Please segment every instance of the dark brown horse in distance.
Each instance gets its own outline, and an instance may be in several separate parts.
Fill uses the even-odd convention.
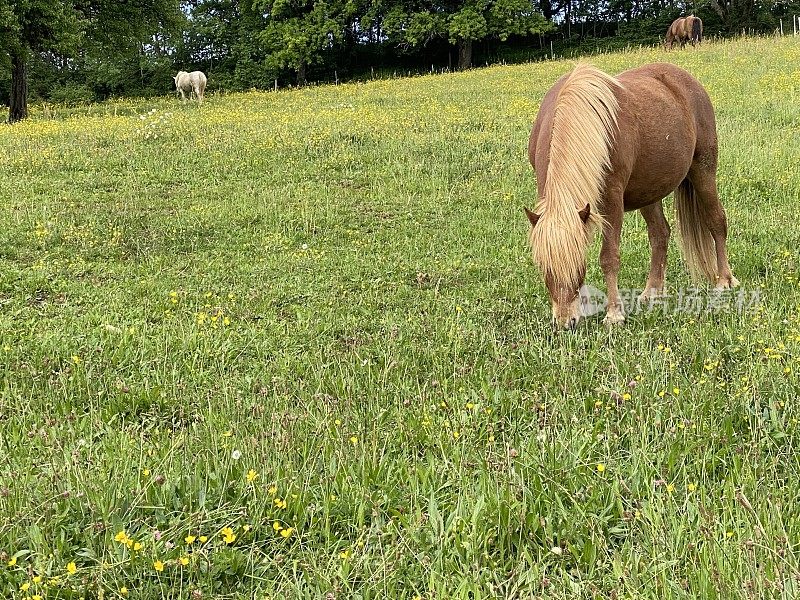
[[[690,15],[690,16],[678,18],[672,23],[668,29],[663,45],[665,49],[671,49],[677,40],[680,44],[681,49],[683,49],[687,41],[691,43],[693,47],[702,42],[702,22],[700,18]]]
[[[529,240],[533,260],[542,272],[551,301],[554,326],[573,327],[582,316],[580,292],[585,280],[588,250],[594,229],[603,230],[600,264],[607,286],[606,324],[621,324],[626,317],[617,282],[620,265],[620,242],[624,211],[639,210],[646,221],[652,253],[649,273],[641,301],[663,296],[670,229],[663,211],[662,200],[673,191],[683,257],[692,274],[704,277],[721,289],[737,286],[726,255],[727,222],[725,212],[719,200],[716,181],[718,145],[714,111],[707,92],[693,76],[672,64],[654,63],[630,70],[613,77],[589,65],[581,65],[559,79],[544,97],[529,140],[529,157],[537,175],[538,203],[534,211],[525,209],[531,225]]]

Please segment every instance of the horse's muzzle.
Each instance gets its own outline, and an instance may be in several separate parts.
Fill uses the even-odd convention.
[[[578,321],[577,317],[573,316],[566,320],[563,324],[559,324],[555,318],[551,319],[551,324],[553,332],[555,333],[561,330],[572,330],[576,328]]]

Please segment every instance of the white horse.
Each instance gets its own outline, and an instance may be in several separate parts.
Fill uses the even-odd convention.
[[[204,73],[200,71],[196,71],[189,73],[184,71],[180,71],[173,77],[177,91],[181,93],[182,100],[186,100],[185,92],[189,92],[191,98],[193,94],[197,96],[199,102],[202,103],[207,82],[207,79]]]

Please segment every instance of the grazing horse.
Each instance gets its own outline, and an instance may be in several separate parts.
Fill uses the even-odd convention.
[[[200,71],[196,71],[189,73],[184,71],[180,71],[173,77],[177,91],[181,93],[182,100],[186,100],[185,91],[190,93],[190,99],[193,93],[198,99],[199,103],[202,103],[207,82],[207,79],[204,73]]]
[[[665,50],[671,50],[676,40],[680,43],[680,48],[683,49],[688,40],[693,46],[702,42],[702,22],[700,18],[690,15],[690,16],[678,18],[669,26],[663,45]]]
[[[579,293],[584,283],[587,261],[586,256],[594,229],[603,229],[600,263],[607,286],[607,309],[605,325],[624,323],[625,313],[617,282],[620,265],[620,240],[624,211],[640,210],[647,225],[652,254],[649,273],[640,301],[664,295],[666,257],[670,230],[663,212],[662,200],[673,191],[683,257],[692,275],[708,278],[719,290],[737,286],[726,255],[727,222],[725,212],[718,198],[716,182],[718,147],[714,111],[707,92],[693,76],[672,64],[655,63],[629,70],[614,78],[589,65],[580,65],[557,81],[544,97],[529,139],[529,158],[537,174],[538,204],[533,212],[525,208],[531,227],[528,238],[534,262],[542,272],[551,299],[553,326],[573,327],[582,316]]]

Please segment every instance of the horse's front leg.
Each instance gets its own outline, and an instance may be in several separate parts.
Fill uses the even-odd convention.
[[[606,205],[606,214],[607,226],[604,231],[600,255],[600,264],[606,282],[607,292],[607,312],[603,322],[607,325],[615,325],[625,323],[625,313],[618,287],[618,276],[620,268],[620,244],[623,215],[623,206],[622,193],[607,196]]]

